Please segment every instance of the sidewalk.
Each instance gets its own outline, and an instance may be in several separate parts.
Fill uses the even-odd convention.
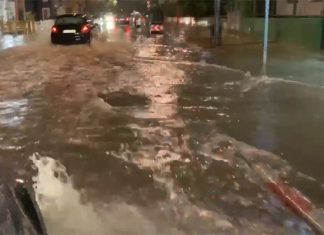
[[[244,71],[245,72],[249,72],[253,75],[259,76],[262,72],[262,58],[263,46],[261,41],[257,41],[251,38],[236,35],[224,32],[222,46],[215,48],[212,47],[210,35],[208,28],[198,29],[188,27],[185,31],[186,33],[186,39],[188,43],[196,45],[202,48],[206,51],[206,62],[211,63],[215,63]],[[324,53],[320,51],[309,51],[293,45],[286,45],[270,42],[269,46],[268,55],[267,75],[270,77],[275,77],[306,83],[311,85],[324,86]]]

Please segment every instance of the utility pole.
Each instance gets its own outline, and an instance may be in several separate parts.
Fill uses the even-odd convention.
[[[222,36],[221,33],[221,27],[222,27],[221,23],[220,8],[221,4],[221,0],[214,0],[214,41],[215,45],[220,46],[221,44],[221,40]]]
[[[7,4],[7,0],[4,0],[3,3],[3,10],[2,8],[3,12],[3,20],[4,22],[8,21],[8,11]]]
[[[264,28],[264,32],[263,49],[263,70],[264,74],[266,72],[266,68],[268,57],[268,42],[269,24],[269,16],[270,0],[266,0],[265,3],[265,15]]]
[[[87,15],[89,8],[88,0],[85,0],[84,9],[84,13],[86,13]]]

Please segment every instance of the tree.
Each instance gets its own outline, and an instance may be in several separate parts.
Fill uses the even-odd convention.
[[[117,6],[118,1],[116,0],[107,0],[107,6],[110,11],[115,11]]]
[[[170,1],[170,0],[165,4],[164,8],[166,13],[166,15],[177,16],[185,16],[198,17],[202,17],[213,16],[214,14],[214,0],[184,0]],[[229,0],[221,0],[221,14],[225,14],[225,8],[226,2]]]
[[[184,11],[186,15],[196,17],[201,17],[206,16],[213,15],[213,11],[214,7],[213,0],[182,0],[183,4]]]
[[[170,1],[165,3],[164,7],[166,14],[167,15],[176,16],[184,16],[201,17],[213,15],[213,0],[179,0],[177,1]]]
[[[86,12],[93,14],[97,14],[104,13],[108,11],[108,3],[110,3],[106,0],[84,0],[85,2],[85,8]]]
[[[60,6],[58,7],[60,8],[62,12],[70,13],[75,12],[84,12],[85,0],[60,0],[59,3]]]

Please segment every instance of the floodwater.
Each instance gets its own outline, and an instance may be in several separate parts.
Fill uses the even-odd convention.
[[[134,34],[127,30],[118,30],[110,40],[96,40],[91,47],[84,46],[52,47],[46,40],[8,49],[0,53],[0,177],[7,183],[18,177],[30,180],[33,184],[50,235],[114,234],[118,235],[131,234],[169,235],[236,234],[312,234],[304,223],[285,208],[267,188],[267,177],[284,180],[304,193],[314,202],[316,214],[323,205],[323,161],[321,157],[324,137],[320,130],[324,123],[324,112],[321,108],[324,101],[323,88],[297,82],[263,76],[255,77],[248,72],[205,62],[200,49],[188,47],[181,37],[157,35],[149,38],[140,33]]]

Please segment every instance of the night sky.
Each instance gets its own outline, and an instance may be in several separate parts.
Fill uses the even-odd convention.
[[[141,12],[146,11],[146,0],[118,0],[118,7],[120,11],[122,8],[125,13],[130,13],[134,10]]]

